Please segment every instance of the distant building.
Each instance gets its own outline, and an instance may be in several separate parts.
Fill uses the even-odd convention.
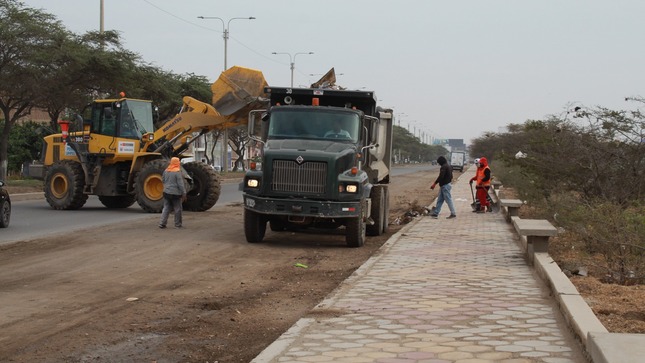
[[[464,151],[466,150],[466,146],[464,142],[464,139],[447,139],[448,146],[449,146],[451,151]]]
[[[20,123],[24,122],[31,121],[39,123],[49,123],[50,121],[50,117],[46,110],[35,108],[33,108],[29,114],[17,120],[19,121],[16,121]]]

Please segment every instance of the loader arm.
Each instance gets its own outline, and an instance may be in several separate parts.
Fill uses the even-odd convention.
[[[230,121],[230,117],[224,116],[217,112],[214,107],[208,104],[197,100],[191,97],[185,96],[183,99],[183,105],[179,113],[153,133],[153,137],[144,137],[145,144],[143,150],[159,152],[178,149],[187,142],[194,132],[198,132],[201,134],[217,129],[242,125],[246,123],[245,119],[235,122]]]
[[[249,110],[266,107],[264,88],[267,84],[260,71],[243,67],[235,66],[223,72],[215,83],[211,87],[213,94],[213,105],[200,101],[188,96],[182,97],[183,104],[179,113],[153,133],[152,137],[144,137],[142,150],[150,152],[157,152],[169,156],[175,156],[186,150],[194,133],[197,132],[201,135],[213,130],[229,128],[247,124]]]

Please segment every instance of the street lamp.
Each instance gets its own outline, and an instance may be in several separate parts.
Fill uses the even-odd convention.
[[[238,17],[230,18],[226,23],[224,19],[217,17],[208,17],[200,16],[197,18],[204,19],[216,19],[221,21],[223,29],[224,49],[224,70],[228,69],[227,64],[227,44],[229,36],[229,32],[230,24],[232,20],[240,19],[244,20],[245,19],[250,20],[257,19],[254,17]],[[222,137],[224,141],[222,147],[221,157],[222,159],[221,163],[222,165],[222,172],[227,172],[228,170],[227,156],[228,148],[228,132],[226,128],[223,129]]]
[[[208,17],[200,16],[197,18],[204,19],[216,19],[222,22],[223,31],[224,47],[224,70],[228,69],[227,68],[227,42],[229,38],[229,32],[230,24],[232,20],[241,19],[252,20],[257,18],[253,17],[238,17],[230,18],[227,23],[223,18],[217,17]]]
[[[300,52],[293,54],[293,57],[290,53],[282,52],[272,52],[272,54],[276,55],[281,54],[285,54],[289,56],[290,60],[291,80],[291,87],[293,88],[294,81],[294,77],[295,61],[297,55],[302,54],[308,54],[310,55],[315,53],[311,52]]]

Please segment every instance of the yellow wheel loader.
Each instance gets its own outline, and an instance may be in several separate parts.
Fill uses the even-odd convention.
[[[102,204],[109,208],[127,208],[136,201],[145,211],[156,213],[161,211],[163,206],[163,191],[162,174],[172,156],[180,157],[198,137],[212,130],[239,126],[247,123],[249,110],[263,107],[264,87],[268,85],[260,71],[236,66],[225,71],[211,87],[213,92],[213,105],[184,96],[182,110],[173,118],[155,130],[152,101],[125,98],[96,100],[74,123],[75,130],[68,131],[69,122],[61,122],[61,134],[50,135],[44,138],[45,143],[42,158],[45,198],[52,208],[61,210],[82,208],[89,195],[97,195]],[[181,165],[189,185],[186,201],[183,206],[186,211],[207,211],[217,202],[220,192],[219,175],[209,166],[200,162],[191,162]]]

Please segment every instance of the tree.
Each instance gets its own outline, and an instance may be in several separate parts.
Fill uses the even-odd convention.
[[[239,126],[241,127],[229,128],[228,131],[230,144],[232,147],[233,152],[235,152],[238,156],[232,171],[245,170],[244,159],[246,152],[246,147],[249,141],[248,132],[246,126]]]
[[[127,81],[132,78],[132,73],[136,69],[137,55],[122,48],[118,33],[111,31],[107,31],[101,34],[97,32],[89,32],[81,36],[69,33],[57,40],[49,55],[49,62],[43,71],[43,80],[39,87],[42,97],[38,102],[38,106],[47,110],[49,115],[52,129],[56,129],[58,120],[63,112],[67,109],[78,111],[82,110],[93,98],[99,98],[104,96],[115,97]]]
[[[393,151],[398,159],[399,155],[404,160],[426,162],[436,160],[439,156],[448,154],[448,152],[445,148],[439,145],[431,145],[423,144],[419,138],[413,135],[406,129],[402,127],[394,125],[393,128]]]
[[[19,119],[29,114],[32,107],[43,97],[38,87],[43,80],[49,60],[49,56],[61,38],[66,36],[64,30],[56,23],[53,16],[31,8],[23,8],[21,3],[14,0],[0,0],[0,56],[0,107],[4,120],[4,125],[0,133],[0,179],[6,178],[8,161],[8,142],[11,129]]]
[[[42,149],[43,141],[40,131],[42,128],[40,124],[30,121],[17,123],[12,129],[9,138],[8,153],[9,157],[8,162],[8,173],[19,173],[24,162],[38,159]]]

